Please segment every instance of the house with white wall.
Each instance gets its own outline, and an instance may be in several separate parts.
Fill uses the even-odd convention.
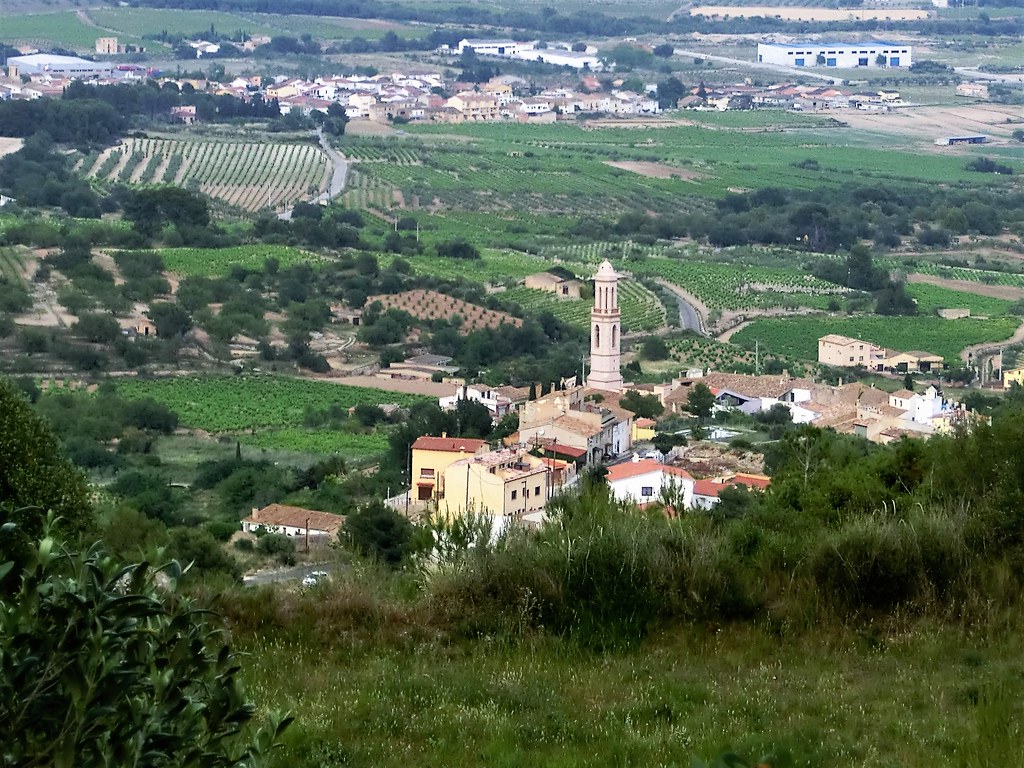
[[[680,494],[683,509],[690,509],[693,505],[694,479],[689,473],[678,467],[663,464],[652,459],[641,459],[636,455],[633,460],[609,467],[605,478],[615,500],[643,505],[659,501],[663,489],[675,488],[675,493]]]

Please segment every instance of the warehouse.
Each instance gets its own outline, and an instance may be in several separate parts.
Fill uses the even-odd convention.
[[[796,67],[831,67],[840,68],[877,67],[896,67],[907,68],[912,65],[912,50],[910,45],[881,41],[872,41],[859,43],[841,43],[833,42],[817,43],[805,42],[784,44],[780,43],[758,43],[757,58],[759,63],[786,65]]]
[[[76,57],[46,54],[32,54],[24,56],[9,57],[7,61],[9,67],[16,70],[19,74],[32,75],[38,75],[47,74],[58,77],[91,78],[111,75],[114,66],[109,62],[96,62]]]

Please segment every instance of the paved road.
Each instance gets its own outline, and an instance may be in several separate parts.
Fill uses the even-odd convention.
[[[676,298],[679,310],[679,319],[680,329],[689,330],[701,335],[707,335],[701,315],[694,306],[689,303],[686,298],[681,295],[676,286],[664,280],[658,280],[659,284],[671,291]]]
[[[311,202],[316,203],[329,203],[334,199],[342,194],[346,186],[348,165],[346,157],[331,146],[326,139],[321,128],[317,132],[321,148],[330,160],[332,167],[332,175],[328,189]],[[292,210],[290,209],[278,215],[279,220],[292,220]]]
[[[269,571],[261,571],[243,578],[244,585],[249,586],[261,585],[284,582],[298,582],[315,571],[325,571],[332,574],[336,567],[331,563],[315,563]]]

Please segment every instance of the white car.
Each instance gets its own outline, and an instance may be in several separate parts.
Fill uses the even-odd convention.
[[[303,587],[312,587],[325,582],[329,579],[329,573],[321,570],[312,571],[312,572],[303,578],[302,583]]]

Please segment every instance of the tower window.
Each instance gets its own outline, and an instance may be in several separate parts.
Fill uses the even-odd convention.
[[[594,329],[594,344],[595,348],[600,347],[600,329],[599,325],[595,324]]]

